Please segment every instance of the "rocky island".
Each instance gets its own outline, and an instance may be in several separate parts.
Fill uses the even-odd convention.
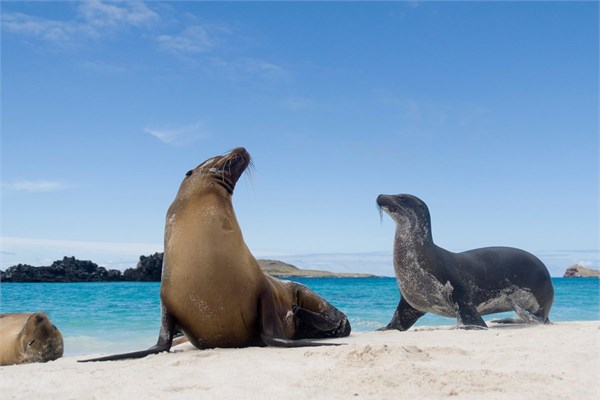
[[[562,277],[569,278],[582,278],[591,277],[600,278],[600,271],[595,269],[586,268],[578,264],[576,264],[567,268],[567,269]]]
[[[25,264],[19,264],[8,268],[4,271],[0,271],[0,282],[29,282],[52,283],[91,282],[160,281],[162,269],[163,253],[155,253],[149,256],[140,256],[137,266],[123,271],[112,269],[108,270],[88,260],[79,260],[74,257],[65,257],[54,262],[49,266],[36,267]],[[326,271],[301,269],[289,264],[274,260],[257,260],[263,271],[270,275],[278,277],[373,277],[373,275],[352,273],[334,273]]]

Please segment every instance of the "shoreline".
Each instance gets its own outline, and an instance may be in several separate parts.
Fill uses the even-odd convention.
[[[3,399],[95,398],[99,399],[130,398],[189,398],[193,396],[205,398],[290,399],[375,398],[379,399],[456,397],[468,399],[525,399],[536,398],[559,399],[597,398],[600,388],[600,346],[600,321],[561,322],[550,325],[491,325],[487,331],[460,330],[452,327],[418,327],[405,332],[394,331],[354,333],[350,337],[330,340],[345,345],[335,346],[292,348],[259,347],[238,349],[212,349],[200,351],[187,343],[173,348],[172,353],[163,353],[137,360],[81,364],[76,361],[97,355],[69,356],[52,362],[0,367],[0,389]]]

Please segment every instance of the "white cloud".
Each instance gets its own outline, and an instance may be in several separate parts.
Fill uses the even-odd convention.
[[[105,75],[118,75],[123,74],[128,72],[128,68],[121,65],[108,63],[104,62],[94,61],[87,61],[79,64],[79,66],[85,69],[94,73]]]
[[[59,182],[45,181],[20,181],[10,184],[3,184],[3,186],[11,190],[25,192],[48,192],[60,190],[67,188],[67,186]]]
[[[2,13],[2,28],[6,31],[27,36],[36,37],[49,41],[64,44],[68,44],[77,38],[97,36],[97,32],[92,28],[88,26],[74,22],[53,20],[35,17],[20,13]]]
[[[161,50],[175,53],[180,53],[191,54],[207,52],[213,48],[216,44],[216,40],[210,36],[206,29],[197,25],[188,27],[178,35],[161,35],[156,38],[157,41]]]
[[[96,0],[82,2],[79,6],[78,10],[80,14],[86,22],[97,27],[104,27],[109,26],[114,27],[128,25],[139,26],[151,24],[160,20],[159,15],[146,6],[143,2],[125,2],[121,3],[111,2],[104,2]]]
[[[259,79],[272,81],[287,78],[289,74],[286,69],[278,65],[265,60],[253,58],[243,58],[232,60],[228,60],[217,57],[211,59],[211,65],[214,70],[230,79],[236,80],[253,79],[251,80]]]
[[[249,58],[236,60],[233,64],[236,69],[242,72],[269,78],[274,77],[279,77],[277,78],[285,77],[287,74],[284,68],[280,66],[264,60]]]
[[[208,136],[208,134],[204,127],[204,123],[200,121],[189,125],[182,126],[156,127],[148,127],[144,129],[145,132],[153,136],[163,142],[170,145],[180,145],[187,144]]]
[[[27,15],[22,13],[4,12],[2,16],[2,30],[31,37],[35,37],[61,45],[70,45],[90,39],[96,39],[116,29],[131,26],[138,27],[147,26],[160,20],[160,16],[141,2],[103,2],[95,0],[78,3],[77,10],[79,17],[72,20],[57,20]]]

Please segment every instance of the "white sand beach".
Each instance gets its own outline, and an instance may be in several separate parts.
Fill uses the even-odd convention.
[[[75,361],[86,357],[66,357],[53,362],[0,367],[0,393],[2,399],[247,399],[429,399],[450,398],[473,399],[598,399],[600,395],[600,321],[587,322],[564,322],[546,326],[493,326],[486,331],[457,330],[446,327],[414,328],[405,333],[396,331],[359,333],[337,341],[346,345],[336,347],[215,349],[200,351],[187,344],[180,345],[170,352],[135,360],[82,364]],[[150,343],[140,343],[141,350]]]

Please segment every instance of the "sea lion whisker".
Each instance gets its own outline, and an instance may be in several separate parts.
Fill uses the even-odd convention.
[[[383,222],[383,207],[380,205],[376,203],[376,206],[379,214],[380,220],[380,224],[384,223]]]

